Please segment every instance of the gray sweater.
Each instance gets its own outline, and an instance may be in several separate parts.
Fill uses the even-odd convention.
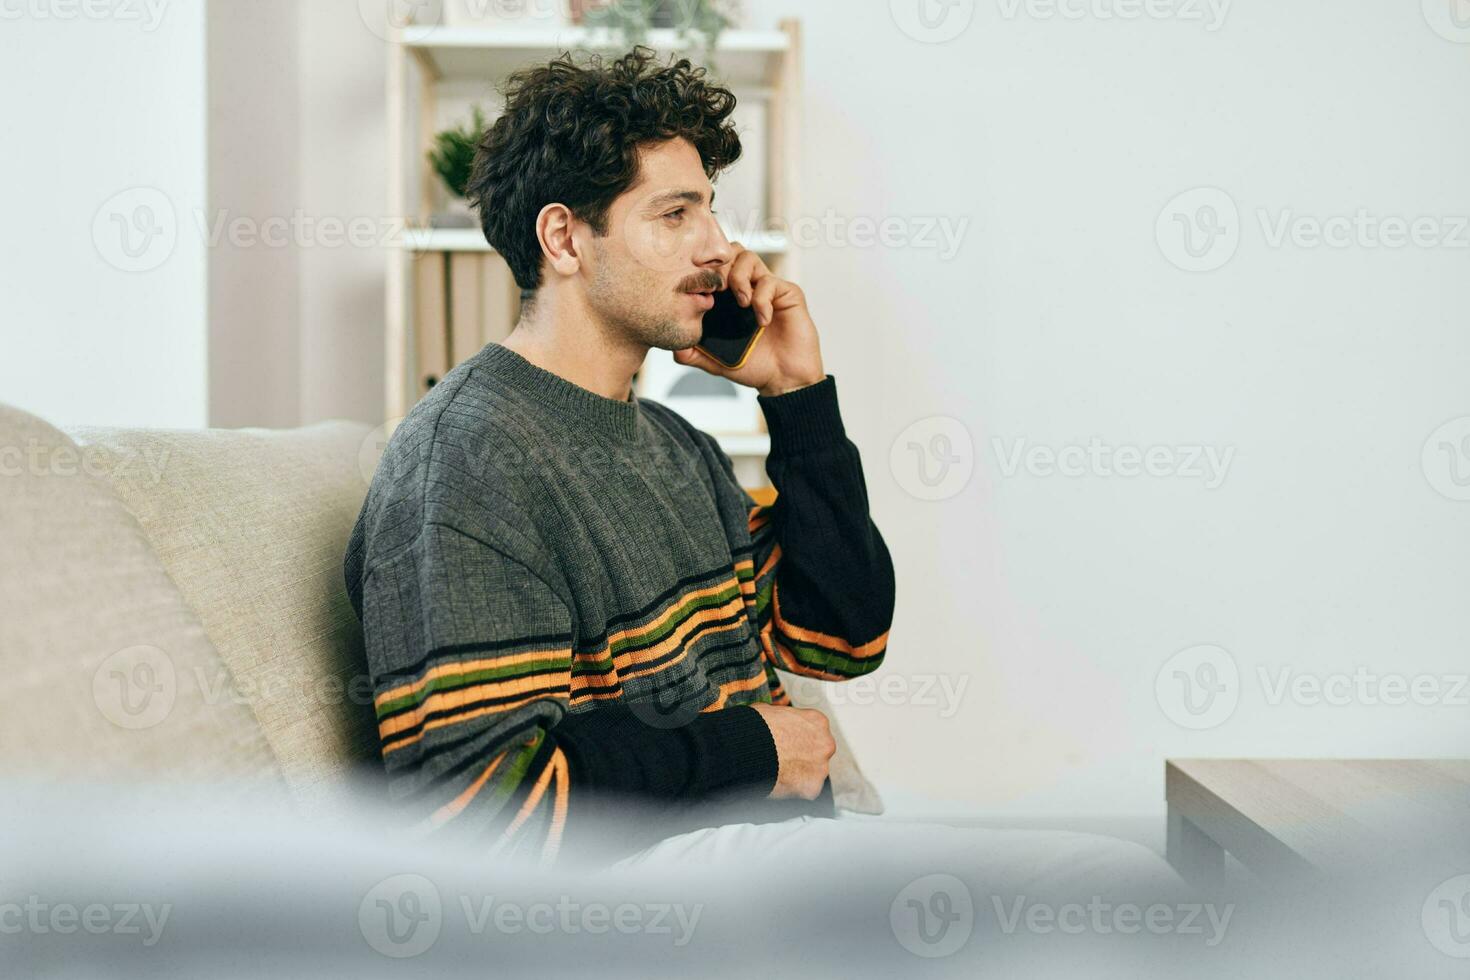
[[[344,567],[350,598],[362,623],[389,791],[422,832],[465,834],[498,851],[548,861],[632,813],[618,839],[628,852],[664,836],[711,823],[831,814],[830,786],[816,802],[767,800],[779,772],[773,738],[751,702],[790,703],[773,668],[838,681],[873,671],[883,660],[894,601],[893,569],[886,546],[870,518],[859,453],[844,432],[833,378],[779,396],[758,398],[772,438],[766,469],[779,496],[761,507],[740,487],[719,444],[664,405],[645,399],[613,400],[571,383],[492,343],[445,375],[397,428],[382,458],[349,543]]]

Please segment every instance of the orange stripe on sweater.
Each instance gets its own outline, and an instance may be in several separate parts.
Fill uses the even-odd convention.
[[[719,695],[716,701],[702,711],[708,712],[721,709],[725,707],[730,694],[739,691],[747,691],[760,687],[765,681],[765,673],[763,669],[753,677],[731,681],[721,685]]]
[[[773,616],[772,621],[780,625],[782,632],[795,640],[819,645],[839,652],[856,659],[864,659],[880,653],[885,647],[889,631],[886,630],[876,638],[860,645],[854,645],[848,640],[829,634],[795,625],[782,616],[779,597],[779,582],[773,588],[772,602]]]
[[[823,669],[809,665],[799,665],[795,659],[794,653],[788,649],[786,645],[777,640],[776,645],[788,662],[792,664],[790,670],[803,676],[824,680],[841,681],[850,679],[850,675]]]
[[[393,745],[384,747],[383,753],[385,757],[390,753],[419,742],[427,732],[451,725],[458,724],[491,714],[511,711],[521,706],[547,700],[543,694],[502,705],[489,706],[440,719],[426,722],[420,732]],[[557,703],[568,704],[568,700],[559,697],[552,699]]]
[[[721,592],[738,583],[738,577],[731,576],[713,585],[679,595],[657,619],[643,626],[624,630],[610,636],[599,651],[591,653],[573,653],[568,647],[533,651],[500,658],[482,658],[471,661],[443,664],[432,669],[415,681],[399,685],[374,697],[374,705],[380,705],[420,691],[435,679],[463,675],[480,669],[515,666],[543,659],[566,656],[574,662],[601,659],[613,643],[628,640],[636,641],[639,637],[655,631],[692,600]],[[599,675],[582,675],[595,679],[615,672],[616,668],[651,659],[649,653],[626,654],[614,659],[614,668]],[[704,621],[727,609],[728,605],[706,610],[685,621],[696,623]],[[490,685],[486,685],[472,689],[483,694]],[[511,679],[498,684],[513,685],[517,679]],[[668,647],[656,647],[652,649],[666,651]],[[422,704],[418,710],[421,716],[425,709]],[[432,694],[431,698],[445,696]]]
[[[780,559],[782,552],[780,544],[776,543],[760,570],[754,577],[754,581],[758,582],[766,577],[767,574],[773,569]]]
[[[492,850],[492,855],[499,852],[513,837],[516,831],[524,824],[541,800],[556,769],[555,759],[562,754],[559,748],[553,751],[552,759],[543,768],[517,815],[505,829]]]
[[[559,849],[565,825],[568,806],[569,772],[565,756],[557,749],[553,756],[555,791],[551,824],[544,843],[541,858],[543,864],[554,861]]]
[[[620,676],[625,679],[632,679],[662,672],[683,661],[689,653],[687,645],[676,657],[664,663],[638,670],[623,671]],[[733,630],[744,630],[747,626],[748,620],[739,620],[735,622],[706,630],[701,636],[714,636]],[[683,636],[671,636],[667,642],[654,649],[666,652],[675,645],[683,643]]]
[[[590,693],[578,693],[578,689],[590,686],[590,682],[579,684],[577,679],[573,679],[571,705],[575,706],[588,701],[598,701],[621,698],[623,694],[621,689],[610,691],[601,691]]]
[[[540,659],[546,659],[568,655],[571,648],[554,648],[522,653],[506,657],[492,658],[483,658],[471,661],[448,663],[433,668],[416,681],[400,685],[376,696],[374,700],[376,706],[419,691],[432,681],[440,677],[460,675],[481,669],[514,666]]]
[[[655,631],[676,615],[691,600],[718,593],[727,589],[734,581],[733,577],[724,579],[717,583],[682,595],[673,601],[668,609],[656,619],[645,625],[621,631],[608,637],[607,642],[608,647],[624,641],[635,641],[642,636]]]
[[[573,693],[594,684],[601,686],[609,676],[618,677],[642,676],[640,673],[627,673],[629,668],[660,658],[685,641],[690,633],[703,624],[732,616],[744,607],[744,597],[735,596],[721,605],[703,610],[688,617],[666,638],[653,646],[614,656],[612,667],[597,673],[580,673],[571,680]],[[605,644],[600,651],[576,655],[578,660],[596,659],[605,656],[611,644]],[[683,655],[671,662],[676,664]],[[711,632],[722,632],[725,627]],[[728,580],[722,588],[730,584]]]
[[[768,658],[772,663],[782,667],[791,672],[798,672],[802,669],[794,661],[789,651],[773,642],[774,621],[768,621],[760,632],[760,636],[763,648]]]
[[[463,811],[469,803],[479,792],[510,750],[506,750],[496,757],[469,786],[456,798],[438,809],[419,828],[426,829],[440,826]]]
[[[458,708],[487,697],[504,697],[548,690],[566,683],[566,676],[559,674],[545,674],[477,685],[431,695],[414,710],[390,717],[380,723],[380,734],[384,739],[417,725],[433,712]]]

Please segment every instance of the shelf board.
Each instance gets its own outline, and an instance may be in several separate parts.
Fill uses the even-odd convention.
[[[431,25],[405,27],[399,34],[400,42],[414,52],[436,77],[500,79],[519,68],[553,60],[561,51],[621,51],[622,47],[606,29],[594,30],[582,27],[540,28],[453,27]],[[780,30],[731,30],[722,32],[714,56],[719,70],[710,73],[726,83],[769,84],[775,77],[778,66],[789,45],[789,37]],[[678,53],[696,60],[699,52],[681,48],[677,32],[671,29],[650,29],[645,43],[663,55]]]
[[[480,228],[412,228],[405,230],[400,241],[400,246],[410,251],[423,252],[438,251],[442,252],[493,251]]]
[[[492,250],[480,228],[417,228],[405,230],[399,242],[401,248],[417,252],[461,252],[470,251],[487,252]],[[733,240],[738,239],[744,247],[761,255],[777,255],[785,253],[788,245],[786,237],[782,232],[760,232],[752,234],[736,235],[726,228],[726,235]]]

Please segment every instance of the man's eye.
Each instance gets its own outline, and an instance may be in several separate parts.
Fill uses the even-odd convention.
[[[681,217],[686,209],[680,208],[665,214],[665,218]]]

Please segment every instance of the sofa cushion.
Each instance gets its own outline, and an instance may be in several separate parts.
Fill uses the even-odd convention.
[[[69,431],[77,441],[109,461],[104,468],[114,489],[140,521],[163,564],[200,618],[261,724],[294,796],[312,810],[348,801],[356,787],[345,777],[382,772],[369,681],[364,669],[361,631],[344,589],[343,561],[347,540],[368,487],[358,460],[370,427],[350,422],[330,422],[289,430],[244,429],[162,430],[79,428]]]
[[[358,423],[330,422],[292,430],[155,430],[76,428],[70,434],[103,460],[114,489],[140,519],[162,561],[200,617],[260,721],[293,792],[310,806],[350,802],[353,789],[341,777],[356,775],[375,778],[381,775],[380,751],[358,622],[346,595],[342,564],[346,545],[381,449],[381,432]],[[856,763],[825,696],[825,683],[782,673],[782,680],[797,707],[817,707],[830,717],[837,746],[831,769],[835,805],[862,813],[882,813],[881,800]]]
[[[0,404],[0,668],[7,680],[0,688],[0,766],[9,777],[114,782],[149,777],[274,790],[280,781],[262,731],[236,693],[233,678],[128,509],[96,474],[100,461],[85,454],[63,433],[30,414]]]

